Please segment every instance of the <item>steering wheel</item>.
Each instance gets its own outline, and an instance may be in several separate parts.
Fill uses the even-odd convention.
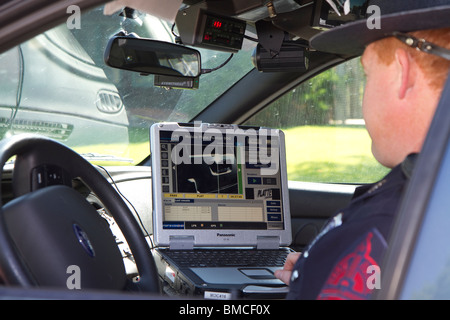
[[[0,208],[0,279],[7,285],[50,287],[75,289],[136,290],[149,293],[159,293],[159,283],[154,260],[147,242],[135,218],[122,198],[97,169],[78,154],[64,145],[49,138],[25,134],[11,137],[0,142],[0,163],[1,169],[11,157],[16,156],[12,180],[13,189],[15,198]],[[107,223],[87,201],[82,195],[71,187],[74,178],[79,178],[100,200],[119,226],[133,254],[139,273],[139,281],[135,284],[127,278],[122,257]],[[0,189],[0,202],[4,197],[4,191]]]

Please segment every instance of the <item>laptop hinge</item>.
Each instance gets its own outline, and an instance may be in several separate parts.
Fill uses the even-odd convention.
[[[194,244],[194,236],[170,236],[169,242],[169,246],[170,250],[193,250]]]
[[[279,236],[258,236],[257,239],[257,249],[260,250],[271,250],[278,249],[280,245],[280,240]]]

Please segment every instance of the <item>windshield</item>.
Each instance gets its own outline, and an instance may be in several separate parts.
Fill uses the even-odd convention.
[[[22,133],[35,133],[48,136],[62,142],[76,151],[85,155],[87,159],[98,164],[136,165],[149,156],[149,128],[154,122],[167,121],[188,122],[253,68],[251,60],[254,44],[247,40],[241,51],[233,56],[230,62],[219,70],[201,76],[199,88],[195,90],[168,89],[154,86],[153,76],[144,76],[137,73],[111,68],[105,65],[103,56],[108,40],[120,31],[133,32],[142,37],[173,42],[177,29],[172,30],[172,24],[149,15],[141,14],[135,19],[126,19],[117,13],[111,16],[104,15],[102,6],[81,15],[79,28],[73,28],[65,23],[34,38],[0,55],[0,138]],[[215,68],[228,59],[230,53],[200,49],[203,69]]]

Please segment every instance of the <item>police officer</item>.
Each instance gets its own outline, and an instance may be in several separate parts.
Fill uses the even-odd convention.
[[[317,50],[350,56],[362,54],[361,60],[367,79],[363,102],[363,113],[367,129],[372,140],[372,152],[377,161],[392,170],[385,178],[374,184],[357,188],[349,206],[336,214],[302,253],[294,253],[289,256],[283,270],[279,270],[274,274],[290,286],[289,299],[368,299],[376,288],[380,287],[380,272],[379,265],[387,247],[387,241],[401,197],[410,177],[416,156],[420,151],[435,111],[450,68],[450,0],[372,0],[367,2],[367,12],[374,12],[368,19],[351,22],[323,32],[311,39],[311,46]]]

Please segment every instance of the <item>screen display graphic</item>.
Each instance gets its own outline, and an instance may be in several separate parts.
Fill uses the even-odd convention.
[[[180,132],[160,131],[161,174],[163,205],[163,229],[268,229],[277,230],[284,229],[282,214],[280,162],[279,155],[279,141],[277,136],[256,130],[235,132],[226,135],[215,131],[211,133],[188,130],[180,130]]]

